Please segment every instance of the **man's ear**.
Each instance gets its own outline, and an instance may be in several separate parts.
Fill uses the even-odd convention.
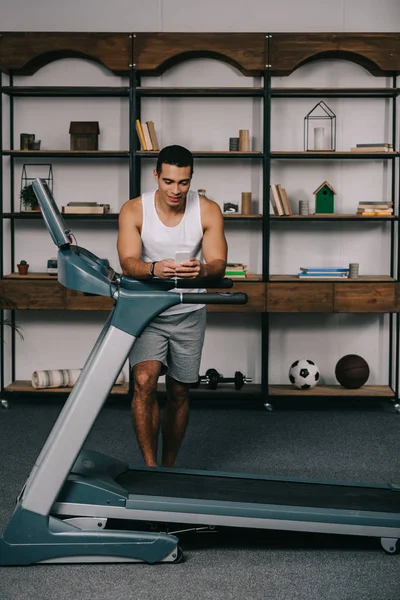
[[[156,181],[158,182],[158,174],[156,169],[153,169],[153,174]]]

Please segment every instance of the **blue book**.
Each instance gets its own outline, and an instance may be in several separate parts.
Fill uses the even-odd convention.
[[[300,268],[301,273],[304,274],[319,274],[323,273],[330,274],[341,274],[350,272],[348,267],[346,268]]]
[[[346,278],[348,277],[348,273],[327,273],[322,272],[318,273],[298,273],[298,277],[301,278],[306,279],[306,278],[310,279],[314,278],[333,278],[337,279]]]

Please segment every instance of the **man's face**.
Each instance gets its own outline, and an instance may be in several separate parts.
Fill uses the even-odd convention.
[[[159,193],[163,201],[167,203],[171,207],[179,207],[183,205],[190,187],[191,179],[191,166],[180,167],[163,163],[160,175],[158,176],[156,171],[154,172],[156,180],[158,184]]]

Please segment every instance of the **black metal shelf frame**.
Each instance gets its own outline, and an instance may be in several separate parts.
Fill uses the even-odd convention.
[[[2,91],[4,94],[15,97],[129,97],[130,87],[107,87],[83,86],[79,87],[67,86],[56,86],[52,87],[38,86],[13,86],[3,86]]]
[[[309,89],[302,88],[292,89],[276,89],[270,87],[269,93],[265,99],[269,106],[266,112],[270,116],[272,100],[281,98],[324,97],[357,98],[378,98],[391,100],[392,107],[391,132],[393,152],[389,153],[353,153],[336,151],[332,152],[273,152],[264,143],[264,151],[268,157],[265,166],[270,174],[271,162],[275,160],[376,160],[388,161],[391,171],[391,198],[394,209],[394,217],[374,217],[373,222],[390,223],[390,276],[394,278],[394,284],[400,280],[400,244],[398,227],[400,206],[400,161],[396,160],[400,155],[396,150],[397,112],[396,100],[400,94],[400,90],[397,86],[397,77],[393,75],[391,88],[372,89],[368,88],[349,88],[337,89],[331,88]],[[399,367],[400,351],[400,319],[399,314],[389,313],[389,345],[388,384],[394,391],[396,404],[398,402],[400,390],[400,371]],[[268,230],[265,234],[269,241],[270,228],[272,224],[312,222],[358,222],[362,220],[357,217],[329,217],[325,218],[308,215],[307,218],[298,219],[270,216],[268,210],[264,210],[264,214],[268,214],[266,220]],[[264,355],[262,368],[264,376],[268,382],[268,366],[264,363],[269,351],[268,342],[264,340],[264,335],[269,329],[269,315],[267,312],[263,324],[262,356]],[[396,168],[398,175],[398,190],[396,195]],[[263,258],[268,259],[269,255],[264,249]],[[270,136],[270,128],[264,135]],[[371,221],[367,219],[362,219],[363,223]],[[269,334],[265,337],[269,340]],[[262,385],[263,391],[266,386]],[[267,270],[269,279],[269,269]]]
[[[131,68],[128,87],[62,86],[49,87],[37,86],[13,86],[13,76],[9,75],[9,84],[4,86],[0,75],[0,149],[2,156],[10,156],[10,183],[11,213],[3,213],[3,188],[4,170],[3,161],[0,159],[0,208],[3,224],[5,219],[10,219],[11,247],[11,272],[15,261],[15,222],[19,220],[40,219],[40,215],[27,215],[15,212],[14,201],[15,191],[14,168],[16,159],[25,158],[50,157],[56,159],[129,159],[129,193],[131,198],[141,194],[141,161],[158,156],[156,152],[143,152],[139,150],[135,122],[141,116],[141,99],[147,97],[249,97],[260,98],[263,106],[263,143],[261,153],[201,152],[193,152],[195,158],[259,161],[263,169],[262,192],[263,215],[258,219],[227,218],[225,222],[248,221],[262,222],[262,280],[267,283],[270,279],[270,228],[277,223],[293,223],[323,221],[355,222],[362,220],[356,217],[338,217],[316,218],[311,215],[303,219],[281,219],[269,214],[269,196],[271,164],[272,160],[379,160],[390,161],[392,172],[392,186],[391,193],[395,208],[395,214],[399,215],[400,179],[399,153],[350,154],[338,151],[334,153],[271,152],[270,140],[271,106],[273,99],[288,98],[336,97],[341,98],[380,98],[392,100],[392,142],[395,149],[397,120],[396,99],[400,92],[394,76],[392,88],[272,88],[269,66],[264,69],[262,87],[224,88],[209,88],[205,87],[191,88],[146,88],[140,86],[140,73],[134,69],[134,48],[135,40],[133,35],[131,49]],[[121,151],[72,153],[68,151],[54,152],[50,151],[28,152],[13,151],[14,97],[127,97],[129,104],[129,150]],[[390,314],[389,384],[395,391],[395,396],[399,399],[399,357],[400,321],[397,315]],[[262,340],[261,347],[262,372],[261,391],[261,401],[268,405],[270,314],[261,313]],[[376,218],[362,222],[389,222],[391,230],[390,273],[400,281],[400,244],[398,238],[396,243],[398,216]],[[10,151],[2,148],[3,94],[9,96]],[[63,215],[67,219],[92,220],[104,222],[115,222],[118,218],[117,214],[101,215]],[[15,333],[13,329],[12,338],[12,377],[15,381]],[[3,352],[0,373],[1,395],[4,391],[4,357]],[[0,253],[0,275],[4,275],[4,250],[1,244]],[[271,35],[266,35],[266,49],[269,56]],[[396,173],[398,180],[398,190],[396,190]],[[15,310],[11,315],[15,323]],[[393,354],[395,358],[395,368],[393,369]]]

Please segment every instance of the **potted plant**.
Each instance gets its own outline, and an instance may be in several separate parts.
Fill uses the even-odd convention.
[[[26,260],[21,260],[20,263],[17,264],[18,271],[20,275],[27,275],[29,267],[29,265]]]
[[[4,296],[0,296],[0,311],[11,310],[17,308],[13,301]],[[24,339],[19,329],[19,326],[12,321],[11,319],[7,318],[2,318],[0,313],[0,325],[7,326],[11,327],[13,329],[17,332],[21,339]],[[0,341],[5,341],[0,338]]]
[[[36,196],[34,192],[31,183],[22,188],[20,194],[21,207],[25,211],[39,211],[40,209]]]

